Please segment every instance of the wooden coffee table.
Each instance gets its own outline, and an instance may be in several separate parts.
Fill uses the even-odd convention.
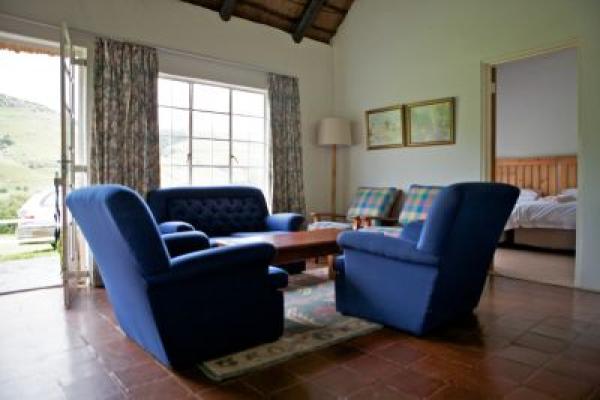
[[[337,243],[337,237],[342,230],[335,229],[323,229],[321,230],[292,232],[270,235],[266,234],[240,238],[235,237],[219,239],[216,241],[217,245],[229,245],[233,244],[263,242],[271,243],[276,248],[276,253],[272,263],[280,265],[322,256],[328,256],[329,275],[332,279],[334,275],[333,267],[334,255],[339,253],[340,249]]]

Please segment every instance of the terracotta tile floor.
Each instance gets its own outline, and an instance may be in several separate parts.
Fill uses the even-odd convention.
[[[600,399],[600,294],[596,294],[498,277],[494,277],[487,288],[475,316],[427,338],[417,338],[387,329],[291,360],[283,364],[219,385],[212,383],[193,370],[174,373],[162,367],[123,335],[117,327],[109,304],[103,290],[93,290],[82,295],[72,311],[63,311],[61,290],[54,289],[0,296],[0,399],[111,399],[128,398],[151,399],[241,399],[264,398],[291,399],[335,399],[411,399],[420,398],[443,399]]]

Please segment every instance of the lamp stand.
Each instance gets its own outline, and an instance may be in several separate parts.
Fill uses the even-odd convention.
[[[337,146],[332,144],[332,170],[331,177],[332,181],[331,196],[331,213],[335,215],[336,213],[336,198],[337,176]]]

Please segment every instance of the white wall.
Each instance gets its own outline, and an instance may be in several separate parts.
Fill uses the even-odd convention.
[[[353,120],[358,143],[343,154],[345,165],[339,168],[346,173],[346,202],[356,186],[369,184],[407,186],[411,183],[446,183],[481,179],[482,149],[481,63],[529,49],[550,47],[575,38],[578,42],[578,137],[580,184],[576,285],[600,290],[600,248],[596,243],[600,233],[600,186],[598,176],[600,165],[600,62],[600,2],[593,0],[501,0],[435,0],[423,1],[401,0],[356,1],[334,39],[334,112]],[[370,108],[448,96],[457,96],[456,145],[367,151],[364,142],[364,111]]]
[[[55,0],[51,1],[21,0],[1,0],[0,8],[0,30],[54,40],[59,40],[58,31],[14,20],[6,16],[13,16],[57,26],[64,21],[74,30],[74,41],[93,49],[92,35],[77,30],[210,57],[257,67],[273,72],[297,76],[299,80],[305,172],[304,176],[308,210],[326,209],[328,202],[328,184],[327,175],[322,173],[321,166],[328,165],[329,152],[315,144],[315,128],[317,121],[331,113],[332,107],[332,47],[306,38],[301,44],[295,44],[289,34],[266,26],[235,18],[226,23],[221,20],[217,13],[176,0]],[[171,54],[159,53],[161,71],[174,74],[191,75],[243,85],[265,85],[264,74],[242,66],[194,60]]]
[[[577,50],[572,48],[553,53],[501,64],[497,68],[497,110],[496,155],[500,157],[521,157],[576,154],[577,150]]]

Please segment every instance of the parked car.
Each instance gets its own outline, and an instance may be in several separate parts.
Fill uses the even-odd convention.
[[[58,237],[59,225],[55,218],[56,206],[56,197],[54,189],[41,191],[34,194],[22,205],[17,214],[18,220],[16,232],[17,239],[22,243],[50,243],[55,248]]]

